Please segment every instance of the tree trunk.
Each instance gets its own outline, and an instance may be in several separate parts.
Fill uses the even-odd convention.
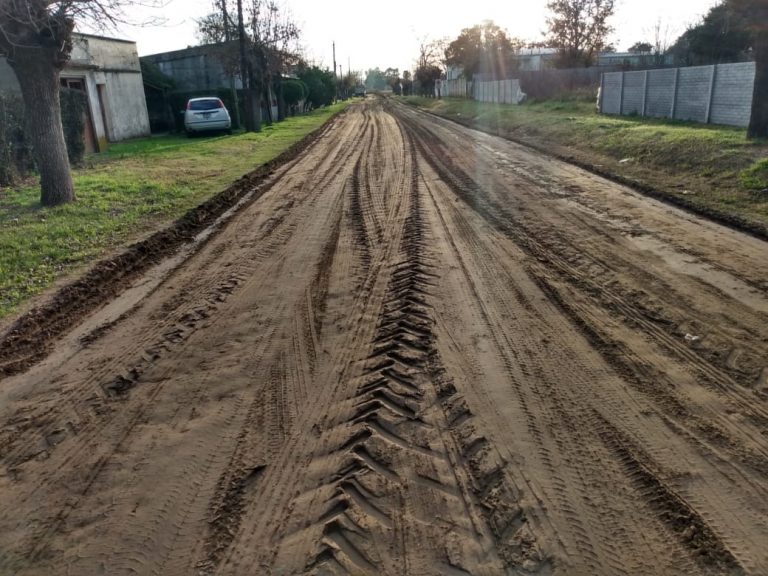
[[[263,81],[260,75],[257,77],[256,73],[250,60],[249,61],[249,69],[248,73],[249,77],[250,93],[251,101],[250,101],[253,118],[254,131],[260,132],[262,127],[262,87]]]
[[[279,76],[278,95],[278,121],[284,121],[287,115],[286,106],[284,95],[282,75]]]
[[[253,109],[254,103],[253,84],[253,76],[250,61],[246,56],[246,40],[243,16],[242,0],[237,0],[238,18],[238,35],[240,58],[240,74],[243,87],[245,106],[245,129],[247,132],[258,131],[258,128]]]
[[[13,58],[8,61],[15,71],[21,90],[25,106],[25,116],[37,163],[41,178],[41,204],[45,206],[54,206],[75,200],[74,189],[62,123],[60,101],[60,70],[54,65],[55,59],[49,49],[37,47],[29,49],[17,48]]]
[[[754,83],[752,108],[750,121],[747,133],[747,138],[751,139],[760,138],[768,138],[768,32],[758,32],[754,44],[754,49],[756,72]]]
[[[273,117],[272,104],[271,75],[268,75],[263,88],[263,97],[266,102],[267,116],[267,125],[270,126],[274,123],[275,119]]]

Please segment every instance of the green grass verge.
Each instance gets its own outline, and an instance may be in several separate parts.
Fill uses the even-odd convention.
[[[467,123],[479,129],[549,149],[619,176],[647,184],[671,196],[684,196],[686,203],[768,227],[768,142],[748,142],[743,129],[627,116],[622,117],[604,116],[596,113],[594,102],[574,101],[553,101],[529,103],[518,106],[480,103],[462,99],[433,99],[406,97],[406,103]]]
[[[22,302],[52,285],[58,278],[84,267],[113,250],[167,224],[223,189],[233,181],[273,158],[316,129],[345,107],[348,103],[341,103],[266,127],[260,133],[190,138],[175,135],[147,138],[112,145],[108,153],[87,158],[86,165],[73,171],[77,202],[53,208],[42,208],[39,203],[39,186],[37,182],[15,189],[0,189],[0,319],[14,311]]]

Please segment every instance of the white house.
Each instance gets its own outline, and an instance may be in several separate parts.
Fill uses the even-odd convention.
[[[70,62],[61,73],[61,86],[85,92],[88,100],[88,114],[84,137],[88,153],[107,150],[108,143],[149,135],[150,128],[139,59],[135,42],[84,34],[75,34]],[[20,88],[14,72],[4,57],[0,57],[0,91],[20,93]]]

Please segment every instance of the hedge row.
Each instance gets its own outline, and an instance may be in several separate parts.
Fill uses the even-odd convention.
[[[20,95],[0,93],[0,186],[11,186],[19,181],[36,169],[31,142],[26,129],[24,115],[24,104]],[[83,136],[87,114],[87,99],[83,92],[62,88],[60,98],[62,113],[62,120],[69,159],[72,164],[82,163],[85,151],[85,144]]]

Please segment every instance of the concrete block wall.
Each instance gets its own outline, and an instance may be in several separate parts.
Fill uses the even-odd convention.
[[[649,71],[647,82],[646,101],[646,108],[645,113],[647,116],[660,117],[670,117],[672,113],[672,109],[674,94],[674,84],[677,73],[677,69],[665,69]]]
[[[755,72],[755,62],[740,63],[634,72],[603,73],[601,80],[601,94],[600,111],[607,114],[634,114],[746,127],[749,123]]]
[[[449,97],[467,97],[468,91],[467,81],[463,78],[457,78],[444,81],[443,86],[443,95]]]
[[[748,125],[751,109],[754,84],[754,63],[748,62],[723,66],[718,66],[714,85],[710,119],[712,123],[744,126]]]
[[[708,104],[710,97],[712,76],[715,66],[700,66],[698,67],[681,68],[679,72],[676,104],[675,119],[696,121],[707,124]]]
[[[501,80],[493,81],[473,82],[472,86],[473,94],[473,99],[483,102],[514,104],[519,104],[522,98],[522,94],[519,80]]]
[[[621,114],[621,109],[622,89],[623,77],[621,73],[616,73],[603,75],[601,90],[601,112],[607,114]]]
[[[633,72],[628,72],[624,74],[623,87],[624,94],[622,104],[622,114],[643,114],[645,95],[645,71],[637,71]]]

